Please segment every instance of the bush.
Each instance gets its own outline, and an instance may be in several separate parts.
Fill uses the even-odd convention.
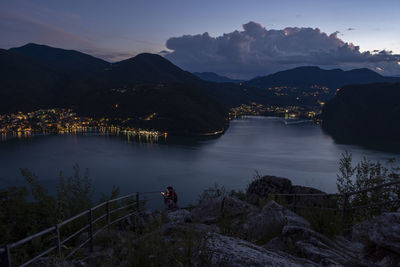
[[[87,169],[82,177],[78,164],[73,166],[74,174],[72,177],[65,178],[61,172],[55,196],[51,195],[38,181],[38,177],[34,173],[27,169],[21,169],[21,173],[28,184],[28,187],[11,187],[6,190],[0,191],[0,204],[2,208],[2,212],[0,212],[0,229],[2,233],[0,236],[0,243],[11,243],[47,228],[79,213],[92,206],[92,195],[93,191]]]
[[[394,181],[399,181],[400,173],[400,164],[394,159],[389,159],[384,165],[379,161],[373,162],[364,158],[360,162],[355,165],[353,165],[351,153],[345,152],[340,160],[339,167],[339,173],[337,176],[337,186],[339,193],[343,194],[358,191]],[[357,221],[370,218],[375,215],[382,213],[382,212],[393,211],[399,208],[400,185],[393,185],[391,186],[381,187],[373,190],[352,195],[348,201],[349,208],[359,207],[369,205],[375,205],[368,208],[363,208],[352,213],[353,219]],[[387,203],[383,205],[378,205],[381,203]]]

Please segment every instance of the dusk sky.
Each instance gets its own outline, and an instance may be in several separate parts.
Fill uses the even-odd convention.
[[[265,0],[243,1],[205,0],[199,1],[177,0],[163,1],[116,1],[102,0],[70,1],[36,0],[25,1],[15,0],[2,0],[0,12],[0,48],[8,48],[18,46],[31,42],[69,49],[74,49],[112,61],[124,59],[142,52],[158,53],[162,51],[169,51],[162,54],[179,66],[190,71],[211,71],[237,78],[248,78],[301,65],[316,65],[327,68],[340,67],[344,69],[360,67],[368,67],[386,75],[400,75],[400,0],[379,1],[337,0],[302,1],[296,0],[269,1]]]

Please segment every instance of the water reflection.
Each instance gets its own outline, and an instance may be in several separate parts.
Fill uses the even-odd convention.
[[[103,193],[109,193],[113,185],[120,186],[122,194],[139,191],[155,191],[163,189],[168,185],[174,185],[180,196],[182,204],[195,202],[203,189],[215,183],[223,185],[228,189],[244,189],[251,180],[255,170],[262,174],[276,175],[290,178],[296,184],[315,187],[328,192],[336,192],[336,176],[340,154],[347,150],[353,153],[355,162],[365,156],[372,160],[384,160],[400,154],[362,147],[335,143],[331,137],[323,133],[319,126],[309,122],[287,125],[279,118],[247,117],[242,119],[231,121],[231,125],[227,132],[219,138],[201,138],[189,137],[181,138],[168,136],[166,140],[162,137],[156,142],[140,142],[133,137],[128,138],[123,135],[101,134],[88,132],[83,135],[50,135],[31,138],[13,139],[0,143],[0,188],[24,183],[18,169],[25,166],[37,174],[41,182],[51,191],[55,189],[59,171],[63,171],[65,176],[72,175],[72,166],[77,162],[82,169],[88,168],[98,197]]]

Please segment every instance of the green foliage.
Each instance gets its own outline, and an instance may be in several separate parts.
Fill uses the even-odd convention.
[[[27,189],[23,187],[11,187],[6,190],[0,190],[0,204],[1,208],[0,215],[0,243],[5,243],[9,240],[13,240],[17,238],[21,238],[28,234],[31,227],[31,223],[25,219],[26,216],[31,217],[32,207],[26,200],[27,196],[29,195]]]
[[[384,164],[378,161],[377,162],[373,162],[364,158],[358,163],[354,165],[352,161],[352,153],[345,152],[340,160],[339,167],[339,173],[337,176],[337,186],[339,193],[344,194],[378,186],[382,184],[395,181],[399,181],[400,172],[400,166],[395,159],[390,159]],[[359,207],[369,205],[376,205],[367,208],[363,208],[356,211],[351,214],[354,220],[362,220],[383,212],[396,210],[399,206],[399,202],[395,202],[400,196],[400,185],[394,185],[392,186],[380,187],[375,189],[350,196],[348,204],[350,208]],[[343,200],[339,205],[343,207]],[[383,205],[377,205],[381,203],[386,203]]]
[[[45,229],[68,218],[73,216],[92,206],[92,187],[87,169],[82,177],[78,164],[73,166],[74,173],[72,177],[65,178],[61,172],[57,187],[57,192],[55,196],[51,195],[38,181],[38,177],[34,173],[27,169],[21,169],[21,173],[29,187],[11,187],[6,190],[0,191],[0,204],[2,208],[2,212],[0,212],[0,229],[2,233],[0,237],[0,243],[10,243]]]
[[[89,173],[87,169],[82,177],[80,173],[80,169],[78,165],[73,166],[74,175],[65,179],[61,171],[59,177],[59,182],[57,188],[57,194],[56,198],[57,208],[57,220],[60,222],[81,212],[86,209],[90,208],[92,205],[92,195],[93,191],[89,177]]]
[[[342,214],[340,210],[328,210],[311,207],[307,209],[300,209],[297,213],[301,216],[307,220],[311,225],[312,229],[329,237],[333,237],[339,234],[343,231],[343,225]]]

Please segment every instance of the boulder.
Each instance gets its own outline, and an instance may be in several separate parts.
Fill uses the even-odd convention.
[[[320,190],[310,187],[295,185],[291,187],[290,194],[318,194],[327,195],[325,196],[297,196],[296,199],[296,205],[300,206],[315,207],[335,207],[336,203],[334,198],[330,198],[326,193]],[[286,197],[286,201],[289,205],[293,204],[294,201],[294,197]]]
[[[190,223],[192,222],[192,218],[191,214],[188,210],[182,209],[174,211],[171,212],[168,212],[167,217],[170,223],[171,222],[179,224],[186,223]]]
[[[354,242],[358,242],[364,244],[368,244],[369,240],[369,233],[373,223],[367,220],[353,226],[352,228],[351,235],[351,240]]]
[[[305,227],[311,227],[308,221],[291,211],[283,207],[274,201],[270,201],[268,204],[266,204],[260,213],[253,213],[248,216],[244,222],[240,231],[239,232],[240,236],[244,237],[248,240],[261,244],[268,241],[272,238],[277,236],[281,234],[282,230],[285,225],[293,225]]]
[[[287,251],[296,256],[306,258],[323,266],[341,266],[355,263],[359,255],[357,253],[361,251],[357,252],[354,247],[347,247],[346,243],[333,241],[321,234],[314,231],[307,227],[288,225],[282,229],[282,235],[273,239],[263,247],[271,249],[275,249]]]
[[[272,176],[264,176],[261,178],[253,181],[248,187],[246,193],[248,201],[253,204],[258,204],[260,198],[268,198],[270,193],[280,193],[280,194],[284,193],[286,194],[290,192],[292,185],[291,181],[289,179],[280,177]]]
[[[246,193],[248,201],[253,204],[258,205],[261,198],[268,199],[270,196],[270,194],[327,194],[320,190],[311,187],[307,187],[303,186],[293,185],[289,179],[280,177],[272,176],[265,176],[261,178],[253,181],[249,186]],[[303,206],[319,206],[323,205],[330,206],[334,205],[334,202],[327,197],[318,197],[318,198],[311,196],[302,196],[296,198],[296,205]],[[290,205],[294,202],[294,196],[281,196],[280,199],[284,199],[285,202]]]
[[[271,251],[238,238],[230,237],[214,233],[212,233],[207,237],[206,250],[201,252],[210,260],[210,266],[286,266],[319,266],[308,260],[295,257],[284,252]]]
[[[318,189],[311,187],[301,186],[297,185],[293,185],[290,190],[290,193],[293,194],[324,194],[326,193]]]
[[[216,223],[220,218],[227,217],[234,217],[244,215],[250,212],[257,210],[257,208],[249,204],[248,203],[232,197],[227,197],[222,196],[214,198],[201,200],[199,204],[192,212],[192,215],[199,221],[203,223]]]
[[[400,212],[393,212],[391,213],[384,213],[376,218],[370,230],[368,235],[370,240],[375,244],[380,247],[385,248],[400,255]]]

